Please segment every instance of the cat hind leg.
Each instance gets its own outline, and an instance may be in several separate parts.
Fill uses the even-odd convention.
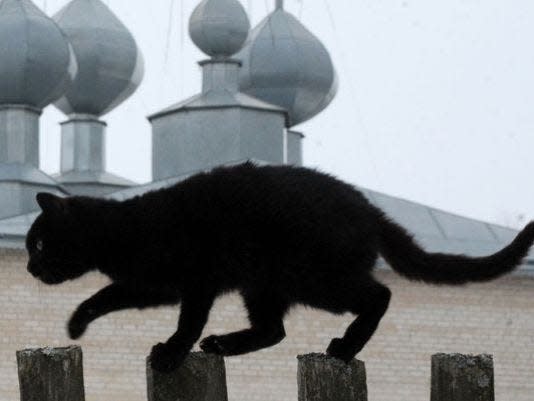
[[[328,355],[344,361],[348,363],[361,351],[370,339],[376,330],[381,319],[387,310],[391,296],[391,291],[385,286],[371,279],[363,285],[359,285],[359,292],[356,298],[348,308],[352,313],[358,314],[358,317],[350,324],[342,338],[333,338],[327,349]]]
[[[283,317],[287,309],[287,305],[277,300],[276,297],[255,295],[244,295],[245,302],[251,327],[243,330],[223,335],[214,335],[207,337],[201,341],[200,347],[204,352],[217,354],[226,356],[243,354],[255,351],[275,345],[281,341],[285,336],[285,330],[283,324]]]

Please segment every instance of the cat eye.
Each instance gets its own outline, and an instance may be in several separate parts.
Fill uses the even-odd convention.
[[[38,251],[42,251],[44,247],[43,241],[42,240],[38,240],[36,244],[36,248]]]

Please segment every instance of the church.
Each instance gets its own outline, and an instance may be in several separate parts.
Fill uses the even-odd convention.
[[[75,306],[106,284],[106,279],[96,273],[53,288],[37,282],[26,270],[25,234],[39,213],[34,196],[39,192],[50,192],[61,196],[88,195],[122,200],[180,182],[194,173],[251,160],[258,164],[283,164],[302,165],[305,136],[295,128],[327,108],[338,90],[336,69],[328,50],[310,30],[284,9],[284,0],[276,0],[272,12],[253,28],[239,0],[201,0],[188,21],[190,38],[207,57],[198,63],[202,70],[202,87],[197,95],[177,102],[148,117],[152,130],[152,182],[142,186],[107,171],[105,158],[107,123],[103,118],[134,94],[144,75],[144,59],[131,32],[101,0],[72,0],[54,16],[49,17],[30,0],[0,0],[0,303],[2,310],[0,325],[0,400],[18,400],[16,350],[33,347],[70,345],[64,325]],[[502,401],[530,401],[534,392],[534,306],[531,300],[534,289],[534,252],[519,270],[495,282],[457,287],[439,287],[410,282],[393,273],[384,261],[379,264],[375,275],[393,290],[392,303],[375,336],[358,358],[366,362],[370,399],[377,401],[421,401],[429,399],[430,356],[437,352],[488,353],[495,356],[497,398]],[[93,323],[82,340],[87,400],[146,400],[145,359],[152,345],[167,338],[174,330],[178,308],[114,313]],[[352,318],[296,307],[286,320],[287,338],[278,346],[252,354],[226,359],[229,398],[234,401],[295,401],[297,354],[324,352],[330,340],[344,330]],[[508,244],[518,232],[360,187],[367,198],[415,235],[426,250],[479,256],[493,253]],[[64,112],[66,120],[61,123],[61,169],[55,176],[40,169],[39,119],[43,109],[52,105]],[[231,294],[217,301],[204,335],[227,332],[246,327],[246,315],[239,296]]]

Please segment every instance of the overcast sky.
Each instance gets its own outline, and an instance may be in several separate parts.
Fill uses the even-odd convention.
[[[534,3],[530,0],[507,2],[500,0],[286,0],[286,7],[323,41],[330,51],[340,77],[340,91],[331,106],[312,120],[297,127],[307,135],[304,147],[305,164],[334,174],[355,184],[471,217],[518,227],[534,216]],[[145,116],[200,91],[200,71],[196,62],[204,57],[192,44],[187,33],[188,17],[200,0],[109,0],[105,2],[132,31],[145,57],[147,70],[142,85],[132,97],[104,118],[109,123],[107,158],[110,171],[141,183],[150,181],[151,131]],[[52,106],[44,111],[41,126],[41,154],[43,167],[48,173],[59,170],[59,125],[65,117]],[[274,6],[274,0],[241,0],[255,26]],[[68,0],[34,0],[51,15],[58,11]]]

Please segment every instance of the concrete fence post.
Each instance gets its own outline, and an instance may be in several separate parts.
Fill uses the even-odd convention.
[[[455,354],[437,354],[432,356],[432,362],[431,401],[494,401],[494,380],[493,359],[491,355],[478,355],[478,356]]]
[[[310,354],[298,356],[298,401],[367,401],[367,394],[366,373],[364,363],[358,360],[354,360],[347,364],[339,360],[328,357],[322,354]]]
[[[20,401],[85,401],[82,359],[82,351],[80,347],[72,346],[65,348],[54,348],[32,349],[17,351],[16,355],[17,359],[20,391]]]
[[[227,401],[226,373],[225,368],[224,359],[220,356],[213,355],[200,352],[194,352],[189,355],[181,366],[176,371],[169,373],[161,373],[152,369],[149,359],[147,359],[147,381],[148,401]]]

